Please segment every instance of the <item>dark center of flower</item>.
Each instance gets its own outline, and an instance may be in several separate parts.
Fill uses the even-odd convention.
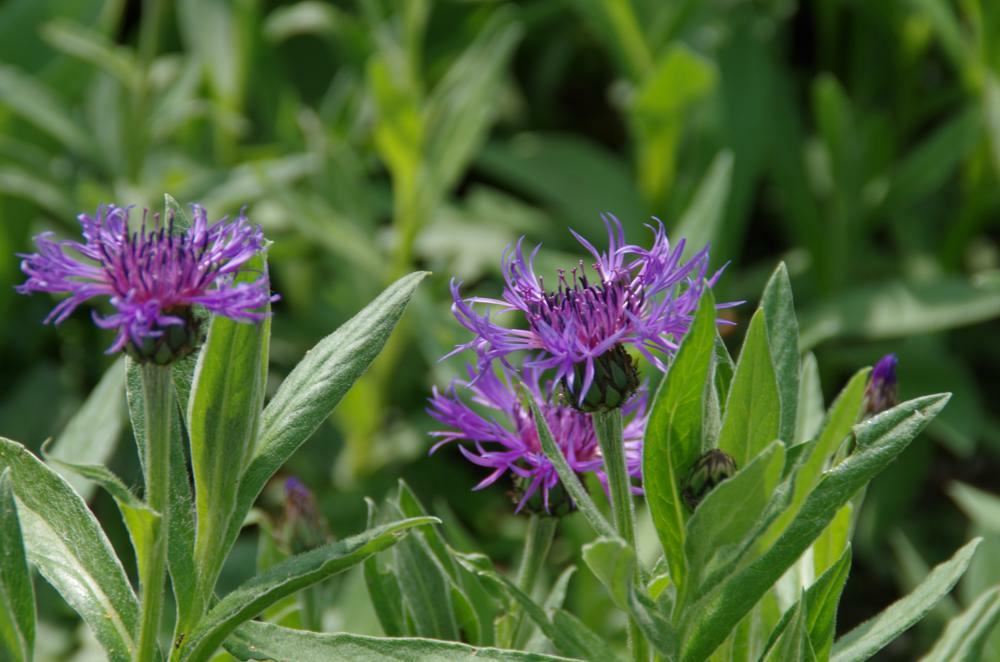
[[[627,331],[642,311],[645,302],[643,289],[637,281],[632,281],[627,272],[618,273],[606,280],[598,283],[591,283],[585,275],[582,261],[578,268],[573,268],[568,278],[565,271],[560,270],[558,288],[541,296],[526,297],[529,301],[528,321],[534,331],[544,334],[548,328],[563,336],[572,334],[586,346],[594,348]]]

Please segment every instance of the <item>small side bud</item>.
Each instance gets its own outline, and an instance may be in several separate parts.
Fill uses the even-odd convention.
[[[873,369],[864,396],[864,403],[863,418],[868,418],[898,405],[898,386],[896,372],[896,367],[898,363],[898,358],[893,352],[878,360]]]
[[[301,553],[321,546],[329,540],[329,531],[325,520],[319,510],[312,492],[295,476],[288,478],[285,483],[285,492],[284,511],[282,521],[282,536],[289,551],[293,554]]]
[[[686,480],[682,492],[682,496],[690,509],[694,510],[704,497],[720,483],[734,475],[737,469],[736,464],[732,457],[720,449],[713,449],[702,455],[693,466]]]
[[[578,389],[584,384],[585,368],[581,365],[576,367],[574,377],[574,388],[567,388],[570,402],[577,409],[588,413],[608,411],[619,408],[638,390],[640,383],[638,371],[634,360],[622,345],[617,345],[594,360],[595,372],[593,382],[582,400]]]

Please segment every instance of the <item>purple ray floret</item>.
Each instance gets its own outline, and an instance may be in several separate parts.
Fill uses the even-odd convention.
[[[141,346],[145,340],[162,336],[166,328],[186,324],[191,306],[200,305],[210,312],[240,321],[253,322],[265,319],[264,305],[273,300],[266,273],[251,281],[235,282],[237,273],[257,253],[266,247],[261,227],[251,224],[243,212],[235,221],[223,220],[210,224],[204,209],[194,204],[192,226],[182,233],[175,233],[172,216],[165,226],[155,214],[149,227],[145,210],[140,228],[130,225],[130,209],[111,206],[101,206],[95,215],[81,214],[78,219],[82,227],[83,241],[57,240],[50,231],[35,237],[38,253],[22,254],[21,269],[29,278],[16,290],[23,294],[42,292],[70,295],[57,304],[45,321],[60,324],[82,303],[96,297],[108,297],[115,311],[106,316],[93,315],[96,325],[118,332],[108,352],[120,351],[128,345]]]
[[[502,257],[502,270],[506,283],[500,299],[461,296],[459,283],[452,281],[453,310],[459,322],[474,334],[474,339],[457,347],[455,353],[472,347],[487,360],[499,360],[510,366],[509,355],[527,351],[524,367],[552,371],[554,380],[562,382],[583,401],[595,378],[595,360],[617,346],[630,346],[647,358],[658,370],[666,370],[665,358],[673,354],[691,323],[703,288],[714,285],[722,270],[707,279],[709,258],[707,246],[683,261],[684,239],[671,246],[662,223],[650,227],[654,234],[650,249],[626,243],[621,223],[612,215],[603,215],[608,234],[608,248],[602,252],[576,232],[572,234],[593,257],[593,274],[589,277],[582,261],[568,273],[560,270],[556,288],[549,291],[535,271],[534,262],[539,246],[526,256],[522,238],[513,249],[508,249]],[[476,309],[480,305],[492,306],[499,312],[514,312],[523,315],[527,326],[511,328],[498,323],[489,313]],[[720,309],[735,304],[720,304]]]
[[[468,380],[457,380],[444,392],[434,389],[428,413],[450,429],[431,433],[438,439],[431,452],[450,442],[465,442],[459,449],[470,462],[492,471],[474,489],[481,489],[493,484],[506,474],[522,479],[524,487],[517,508],[518,512],[540,491],[544,511],[550,511],[550,492],[561,483],[554,466],[541,447],[537,430],[529,406],[518,399],[511,373],[501,364],[494,364],[494,369],[481,363],[467,366]],[[558,388],[540,386],[537,371],[527,369],[522,375],[527,390],[544,416],[555,440],[572,469],[580,474],[593,473],[605,484],[607,480],[591,416],[559,401]],[[623,408],[626,463],[628,472],[637,482],[641,480],[642,440],[646,416],[646,392],[643,387]],[[641,488],[633,486],[635,493],[641,493]]]

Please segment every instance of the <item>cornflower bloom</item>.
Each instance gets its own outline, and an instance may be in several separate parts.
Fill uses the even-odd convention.
[[[571,229],[572,234],[593,257],[594,278],[588,277],[582,261],[568,273],[560,269],[556,289],[549,291],[533,267],[540,245],[526,257],[522,239],[501,257],[505,285],[500,299],[478,297],[462,298],[459,282],[452,280],[453,310],[459,322],[474,334],[473,340],[457,346],[452,354],[470,348],[480,352],[486,361],[499,360],[512,368],[509,357],[515,352],[528,352],[523,367],[538,370],[552,370],[553,378],[566,386],[576,406],[585,411],[604,411],[622,406],[639,386],[638,372],[626,347],[634,348],[662,372],[666,370],[665,358],[673,354],[689,327],[704,287],[714,285],[722,270],[706,280],[709,258],[707,246],[684,262],[684,239],[671,246],[662,223],[650,227],[654,234],[650,249],[626,243],[621,223],[612,215],[603,215],[608,234],[608,247],[604,253]],[[527,328],[511,328],[497,323],[489,314],[476,311],[475,304],[493,306],[503,313],[514,312],[524,316]],[[720,303],[719,308],[735,305]]]
[[[117,332],[108,354],[124,349],[136,359],[165,365],[193,350],[199,327],[191,306],[199,305],[209,312],[239,321],[256,322],[265,318],[264,306],[273,299],[265,272],[252,281],[236,282],[236,275],[253,256],[266,248],[261,228],[250,224],[243,212],[235,221],[222,220],[210,225],[203,207],[194,205],[192,225],[183,232],[175,232],[173,215],[164,226],[158,214],[153,214],[151,227],[147,227],[148,212],[144,211],[141,227],[137,232],[130,227],[130,209],[102,205],[94,216],[78,215],[84,241],[56,240],[50,231],[35,237],[38,253],[22,254],[21,270],[29,277],[16,291],[23,294],[44,292],[70,295],[58,303],[44,321],[60,324],[82,303],[96,297],[108,297],[115,312],[105,316],[92,313],[97,326]]]
[[[541,448],[538,431],[529,405],[519,399],[511,373],[503,364],[495,362],[491,365],[482,361],[467,366],[468,380],[455,380],[445,393],[434,388],[427,413],[450,429],[430,433],[440,440],[431,448],[431,453],[449,442],[469,442],[459,446],[460,452],[472,463],[492,470],[474,489],[481,489],[493,484],[506,474],[514,478],[518,494],[517,511],[533,506],[540,492],[540,508],[547,512],[560,506],[560,481],[554,465]],[[606,486],[607,478],[591,415],[580,411],[562,400],[562,389],[556,384],[541,386],[537,369],[526,369],[522,375],[526,391],[543,415],[556,443],[572,469],[579,474],[594,473]],[[621,410],[625,419],[624,440],[627,472],[633,480],[641,480],[642,439],[646,420],[646,390],[641,388]],[[632,492],[641,493],[642,489],[633,483]],[[468,394],[468,402],[459,395],[459,390]]]

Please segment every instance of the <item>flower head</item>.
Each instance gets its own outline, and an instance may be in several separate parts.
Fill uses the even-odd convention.
[[[173,216],[163,225],[158,214],[152,215],[152,223],[147,227],[148,214],[145,210],[139,230],[130,226],[130,209],[102,205],[95,216],[79,215],[84,241],[56,240],[51,232],[35,237],[38,253],[22,254],[21,270],[29,277],[16,291],[25,294],[40,292],[68,294],[50,313],[45,321],[60,324],[83,302],[96,297],[108,297],[115,312],[105,317],[93,313],[95,324],[118,333],[108,353],[124,349],[141,359],[165,364],[192,350],[198,326],[190,308],[197,304],[212,313],[240,321],[260,321],[267,315],[261,310],[272,298],[266,273],[249,282],[235,282],[237,273],[265,244],[262,231],[242,214],[234,221],[221,220],[209,225],[204,208],[194,205],[192,226],[182,233],[175,232]]]
[[[472,463],[493,470],[474,489],[483,489],[508,474],[519,484],[518,511],[541,496],[541,509],[548,512],[561,504],[554,503],[561,484],[554,466],[541,447],[538,432],[530,407],[519,399],[509,370],[502,364],[495,364],[495,370],[481,361],[475,366],[467,365],[468,381],[454,381],[445,393],[434,388],[428,413],[450,429],[431,434],[441,440],[431,449],[432,453],[448,442],[468,442],[459,446],[460,451]],[[561,401],[561,390],[557,384],[540,385],[537,370],[527,369],[523,375],[526,389],[543,415],[555,441],[573,470],[580,474],[593,473],[605,484],[607,479],[591,416]],[[645,425],[646,394],[643,388],[623,408],[626,425],[624,431],[626,464],[629,475],[641,480],[642,437]],[[460,390],[469,394],[468,402],[458,395]],[[634,492],[641,493],[640,487],[633,487]]]
[[[882,412],[898,404],[898,388],[896,372],[898,361],[896,354],[890,353],[879,360],[873,368],[864,396],[864,416],[871,416]]]
[[[461,297],[459,283],[452,281],[453,309],[460,323],[475,334],[472,340],[457,347],[455,352],[472,347],[487,360],[499,360],[509,365],[509,355],[521,351],[528,352],[525,368],[553,371],[553,379],[562,382],[575,397],[574,404],[588,411],[621,406],[639,380],[624,346],[631,346],[661,371],[667,369],[663,358],[675,352],[695,313],[708,271],[708,251],[705,247],[686,262],[682,260],[685,244],[683,240],[671,247],[662,224],[650,228],[655,232],[650,249],[626,243],[622,226],[614,216],[603,216],[608,232],[608,248],[603,253],[576,232],[572,234],[594,258],[593,274],[589,277],[582,261],[569,272],[559,271],[556,289],[547,289],[542,278],[535,273],[534,262],[539,246],[526,257],[522,240],[502,257],[502,269],[506,283],[500,299]],[[477,304],[493,305],[501,312],[517,312],[524,316],[527,328],[509,328],[473,308]],[[602,382],[598,398],[590,394],[596,380]],[[719,271],[706,282],[711,287],[719,275]]]

